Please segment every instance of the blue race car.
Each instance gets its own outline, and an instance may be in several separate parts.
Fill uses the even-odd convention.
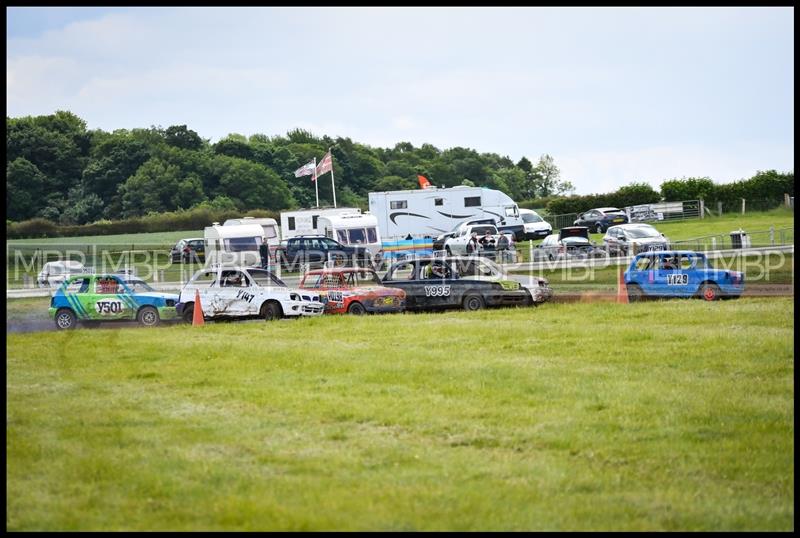
[[[624,274],[624,279],[628,292],[629,300],[633,302],[650,297],[700,297],[708,301],[724,298],[735,298],[740,296],[744,289],[744,276],[743,272],[715,269],[709,263],[705,254],[693,251],[657,251],[638,254],[632,261],[628,269]]]

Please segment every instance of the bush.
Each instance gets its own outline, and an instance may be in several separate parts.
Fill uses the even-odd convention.
[[[609,206],[621,208],[629,206],[660,202],[660,194],[647,184],[641,183],[634,183],[623,187],[614,192],[605,194],[576,195],[552,199],[547,204],[547,212],[552,215],[580,213],[592,208]]]

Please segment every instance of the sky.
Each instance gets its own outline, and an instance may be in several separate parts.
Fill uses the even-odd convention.
[[[185,124],[213,143],[230,134],[280,136],[298,127],[319,135],[342,136],[375,147],[393,147],[397,142],[430,143],[442,150],[460,146],[510,157],[516,163],[523,155],[533,162],[548,153],[578,194],[608,192],[633,182],[647,182],[657,189],[665,179],[706,176],[721,184],[750,177],[760,170],[794,171],[794,7],[752,8],[215,8],[7,8],[7,116],[48,115],[66,109],[86,120],[88,129],[114,130]]]

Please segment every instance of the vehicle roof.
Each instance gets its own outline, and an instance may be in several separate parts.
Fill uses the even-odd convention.
[[[253,236],[262,237],[264,233],[262,226],[258,224],[236,224],[234,225],[217,225],[207,226],[205,229],[205,235],[208,235],[208,232],[212,230],[216,232],[220,238],[233,237],[251,237]]]
[[[621,209],[614,207],[602,207],[593,209],[604,212],[609,211],[622,211]]]
[[[332,223],[355,225],[361,223],[364,225],[368,223],[377,225],[378,221],[376,216],[369,214],[337,214],[335,215],[320,215],[319,218],[328,220]]]
[[[67,267],[83,267],[83,264],[80,262],[72,260],[62,260],[58,261],[46,262],[44,266],[54,266],[59,265]]]
[[[646,223],[640,222],[635,223],[629,223],[614,225],[609,227],[608,229],[615,228],[623,228],[625,229],[641,227],[646,227],[656,229],[653,225]]]

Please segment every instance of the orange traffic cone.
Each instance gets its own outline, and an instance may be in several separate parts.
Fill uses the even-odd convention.
[[[627,290],[624,279],[624,268],[621,267],[619,273],[618,280],[617,303],[628,304],[629,300]]]
[[[204,317],[201,303],[199,294],[199,290],[196,290],[195,302],[194,303],[192,325],[195,326],[204,325]]]

